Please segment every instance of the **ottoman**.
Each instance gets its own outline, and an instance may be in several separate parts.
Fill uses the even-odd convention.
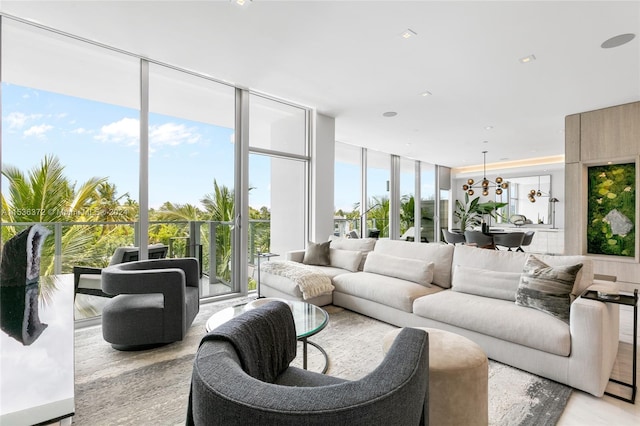
[[[429,424],[434,426],[449,425],[488,425],[488,360],[486,355],[478,345],[465,337],[446,331],[432,328],[416,327],[426,331],[429,335]],[[400,329],[387,333],[383,340],[383,348],[385,355],[392,344]]]

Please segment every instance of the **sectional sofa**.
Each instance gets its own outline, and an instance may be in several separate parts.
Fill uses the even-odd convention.
[[[489,358],[562,383],[597,396],[603,396],[617,353],[619,337],[619,305],[585,299],[578,296],[594,284],[593,262],[585,256],[554,256],[484,249],[462,245],[455,246],[437,243],[416,243],[396,240],[350,239],[330,237],[328,258],[320,261],[309,253],[310,249],[289,252],[279,266],[330,278],[331,287],[323,294],[305,299],[296,282],[270,266],[262,271],[261,287],[263,296],[302,300],[319,305],[333,304],[402,327],[432,327],[456,333],[471,339],[482,347]],[[609,284],[598,282],[600,288]]]

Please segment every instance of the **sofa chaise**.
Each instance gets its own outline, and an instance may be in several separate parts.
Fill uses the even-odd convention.
[[[617,305],[581,298],[581,294],[594,284],[593,262],[586,256],[556,256],[484,249],[462,245],[455,246],[437,243],[417,243],[393,240],[331,238],[329,243],[329,259],[321,262],[309,255],[310,248],[318,249],[312,242],[307,249],[287,253],[285,261],[278,261],[292,268],[307,268],[315,274],[329,276],[333,290],[305,301],[319,305],[332,304],[402,327],[428,327],[442,329],[465,336],[481,346],[489,358],[571,386],[597,396],[603,396],[617,353],[619,337],[619,310]],[[305,300],[296,283],[268,267],[262,274],[262,296]],[[306,258],[312,258],[314,266],[303,263]],[[599,282],[600,286],[613,285]]]

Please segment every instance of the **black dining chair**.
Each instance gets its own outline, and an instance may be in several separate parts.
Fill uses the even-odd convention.
[[[487,235],[480,231],[465,231],[464,234],[465,240],[467,245],[474,245],[481,248],[495,249],[494,242],[492,235]]]
[[[446,243],[454,245],[460,243],[464,243],[466,242],[464,234],[455,232],[452,232],[447,229],[442,229],[443,237],[443,238]]]
[[[524,247],[529,246],[532,242],[535,232],[536,231],[526,231],[523,240],[521,244],[517,249],[516,251],[524,252],[523,246]]]
[[[497,234],[493,235],[493,240],[496,250],[499,250],[499,247],[505,247],[509,251],[516,250],[521,247],[525,234],[524,232],[512,232],[508,233]]]

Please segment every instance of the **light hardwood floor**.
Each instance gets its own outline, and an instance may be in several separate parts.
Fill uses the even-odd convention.
[[[636,403],[632,404],[605,395],[601,399],[574,389],[566,408],[558,423],[559,426],[585,426],[590,425],[627,426],[640,426],[640,396],[636,395]],[[618,355],[612,376],[620,380],[631,383],[632,362],[633,308],[626,306],[620,306],[620,343]],[[612,393],[621,394],[626,397],[630,397],[630,388],[621,387],[611,383],[606,390]]]

